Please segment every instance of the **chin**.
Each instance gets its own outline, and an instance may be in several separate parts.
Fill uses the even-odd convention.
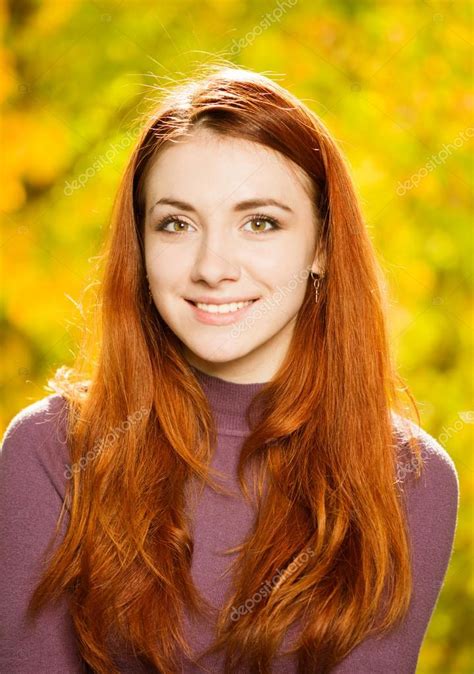
[[[214,346],[210,345],[206,348],[201,349],[195,345],[191,347],[185,344],[184,349],[185,353],[190,356],[189,361],[198,360],[210,363],[220,364],[231,362],[237,360],[246,356],[251,350],[247,349],[245,350],[233,348],[229,348],[229,344],[225,345],[225,340],[220,349],[218,343]]]

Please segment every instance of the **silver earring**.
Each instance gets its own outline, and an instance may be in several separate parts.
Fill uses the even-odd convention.
[[[315,272],[311,271],[311,276],[313,279],[313,283],[315,290],[315,303],[318,303],[320,284],[321,284],[321,280],[325,277],[325,273],[323,271],[320,275],[316,275]]]

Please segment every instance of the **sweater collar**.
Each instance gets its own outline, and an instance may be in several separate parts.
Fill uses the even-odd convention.
[[[191,365],[192,370],[199,382],[208,400],[215,419],[218,431],[238,435],[246,435],[249,429],[245,417],[246,412],[254,397],[265,385],[265,383],[252,383],[246,384],[231,382],[204,372]]]

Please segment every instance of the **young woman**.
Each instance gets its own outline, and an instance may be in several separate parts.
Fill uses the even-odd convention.
[[[126,168],[114,206],[101,287],[98,337],[74,369],[60,368],[50,383],[51,395],[19,412],[6,431],[1,456],[0,514],[1,564],[1,671],[22,674],[42,672],[254,672],[359,674],[415,671],[419,650],[443,582],[452,549],[458,506],[458,478],[452,460],[435,439],[407,417],[406,394],[417,412],[414,399],[395,371],[387,339],[384,285],[345,160],[325,126],[302,102],[269,78],[237,68],[216,68],[171,90],[149,117]]]

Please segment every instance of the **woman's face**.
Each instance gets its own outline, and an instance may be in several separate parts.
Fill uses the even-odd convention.
[[[309,178],[298,166],[273,150],[245,140],[219,136],[201,128],[183,142],[166,146],[155,159],[145,181],[146,217],[144,229],[146,268],[154,303],[162,318],[182,342],[185,356],[190,364],[211,375],[239,383],[257,383],[269,381],[279,368],[287,352],[298,312],[303,301],[311,270],[319,273],[324,268],[316,254],[317,223],[313,203],[309,195]],[[256,300],[234,313],[235,306],[223,306],[224,313],[214,313],[217,305],[242,300]],[[161,231],[157,229],[162,218],[168,218]],[[190,302],[202,301],[206,306],[199,308]],[[249,203],[257,200],[263,202],[258,205]]]

